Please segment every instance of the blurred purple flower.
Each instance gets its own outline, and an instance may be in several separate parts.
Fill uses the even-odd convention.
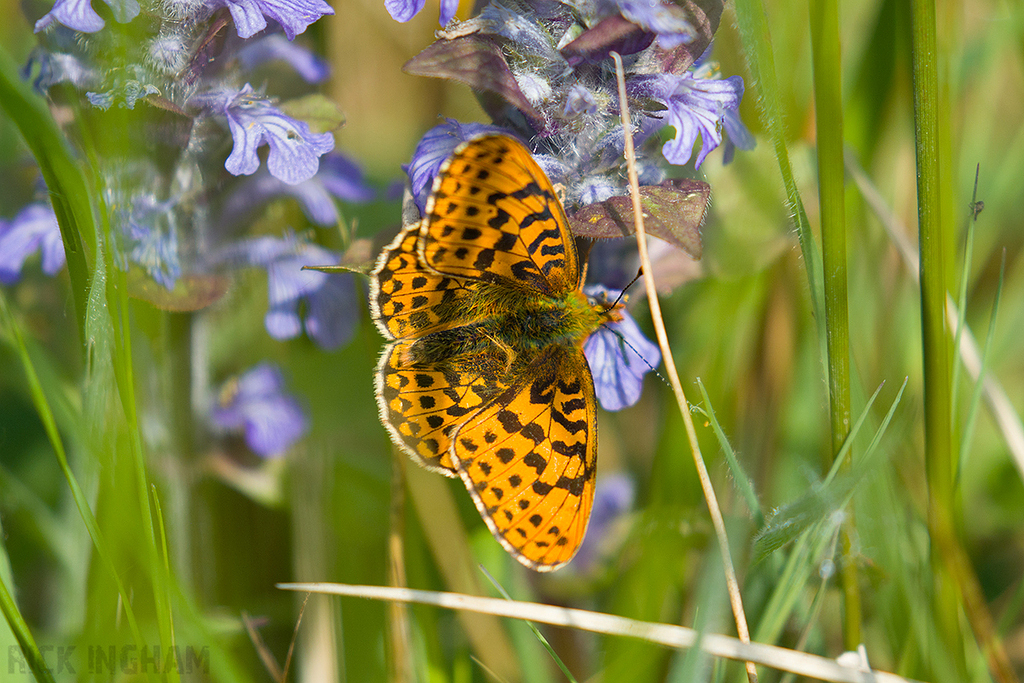
[[[436,175],[440,167],[461,143],[484,134],[493,133],[515,136],[512,132],[498,126],[475,123],[462,123],[448,118],[444,123],[437,125],[426,133],[416,147],[410,164],[403,167],[410,179],[412,193],[422,215]]]
[[[384,0],[385,7],[394,20],[404,23],[410,20],[422,10],[425,4],[425,0]],[[458,8],[459,0],[441,0],[439,22],[441,26],[445,26],[454,16]]]
[[[326,61],[304,47],[288,40],[278,32],[254,40],[246,41],[239,51],[237,57],[246,69],[250,70],[266,62],[276,60],[287,62],[307,82],[313,84],[322,82],[329,76],[330,68]]]
[[[728,112],[738,110],[744,89],[742,78],[736,75],[726,79],[700,78],[689,72],[683,75],[661,74],[634,77],[628,85],[633,96],[648,97],[661,102],[668,110],[664,123],[676,128],[676,137],[664,145],[663,154],[668,161],[681,166],[689,161],[698,135],[701,137],[702,145],[695,162],[695,167],[699,167],[707,155],[722,142],[722,128]],[[738,116],[729,121],[730,127],[734,127],[739,121]],[[748,132],[744,141],[751,140]],[[740,140],[733,140],[738,145]]]
[[[56,23],[60,24],[77,31],[88,33],[99,32],[105,25],[105,21],[91,8],[91,0],[56,0],[52,9],[37,21],[33,31],[37,33]],[[120,23],[129,22],[139,14],[140,8],[137,0],[103,0],[111,9],[116,20]]]
[[[66,261],[64,247],[54,211],[48,204],[34,203],[25,207],[9,222],[0,220],[0,282],[8,285],[15,284],[19,279],[25,260],[37,251],[42,250],[42,269],[48,275],[53,276],[63,267]]]
[[[192,105],[226,116],[233,139],[234,145],[224,167],[234,175],[251,175],[261,166],[256,150],[264,143],[269,144],[268,169],[273,176],[289,184],[296,184],[312,177],[317,173],[319,157],[335,148],[331,133],[313,134],[306,123],[291,118],[272,105],[268,98],[255,94],[251,85],[247,84],[240,91],[224,90],[205,93],[193,97],[190,101]]]
[[[681,8],[672,2],[663,2],[659,0],[614,0],[614,4],[618,5],[619,13],[627,20],[656,35],[659,47],[668,50],[691,42],[695,36],[695,31]]]
[[[39,72],[33,83],[33,87],[41,94],[45,94],[49,87],[58,83],[69,83],[80,89],[93,87],[99,82],[94,70],[86,66],[77,56],[63,52],[52,52],[37,46],[32,51],[20,74],[23,79],[29,80],[35,64],[39,63]]]
[[[131,201],[131,210],[121,214],[121,221],[124,228],[124,250],[127,254],[127,259],[123,260],[122,267],[127,268],[129,262],[137,264],[145,270],[153,280],[168,290],[173,290],[181,273],[181,269],[176,232],[173,227],[173,221],[168,220],[177,202],[176,198],[159,203],[152,195],[139,195]]]
[[[594,380],[596,396],[604,410],[615,411],[634,405],[641,395],[644,375],[660,363],[661,355],[658,346],[647,339],[626,310],[622,309],[623,320],[604,324],[589,337],[584,344],[584,349]],[[613,300],[619,293],[597,285],[588,285],[583,289],[588,296],[599,299],[603,297]]]
[[[371,202],[376,192],[366,183],[362,171],[355,162],[341,154],[332,152],[321,158],[317,174],[311,179],[295,184],[287,184],[263,171],[245,182],[227,199],[218,222],[222,227],[234,225],[265,203],[282,196],[289,196],[296,199],[311,222],[324,227],[336,225],[340,219],[333,197],[351,203]]]
[[[134,79],[127,79],[122,81],[118,81],[108,90],[104,92],[87,92],[86,96],[90,104],[102,110],[108,110],[113,103],[120,101],[119,107],[133,110],[137,100],[160,92],[157,86]]]
[[[247,39],[267,28],[267,18],[273,19],[281,25],[289,40],[304,32],[308,26],[323,16],[334,14],[334,10],[323,0],[208,0],[209,7],[227,7],[234,21],[239,38]]]
[[[586,535],[574,559],[572,566],[579,572],[587,572],[601,556],[608,551],[609,532],[614,523],[632,508],[635,496],[635,486],[632,478],[623,473],[618,472],[598,478],[594,501]]]
[[[268,309],[265,319],[265,326],[271,337],[280,341],[299,336],[304,326],[308,335],[323,349],[332,350],[348,342],[354,334],[359,314],[358,298],[354,278],[350,273],[326,273],[310,270],[301,270],[303,266],[336,265],[339,261],[338,255],[317,245],[301,242],[292,235],[285,238],[263,237],[243,240],[222,251],[214,260],[224,263],[264,267],[268,274]]]
[[[579,84],[575,84],[569,90],[566,99],[563,113],[566,117],[582,114],[595,114],[598,110],[597,102],[593,93],[583,86]]]
[[[308,431],[308,420],[298,401],[284,392],[284,381],[277,367],[269,363],[263,363],[226,383],[220,391],[221,397],[219,403],[211,412],[211,421],[216,429],[225,432],[244,431],[245,440],[250,449],[261,457],[268,458],[280,456]]]

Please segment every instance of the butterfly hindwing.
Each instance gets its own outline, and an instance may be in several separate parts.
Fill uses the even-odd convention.
[[[578,289],[580,277],[575,248],[564,211],[551,183],[526,149],[508,137],[492,135],[465,142],[440,169],[421,229],[420,255],[424,263],[438,272],[463,278],[499,283],[509,287],[534,289],[541,293],[556,296]]]
[[[538,570],[556,569],[570,560],[583,540],[593,502],[596,468],[596,412],[592,376],[581,349],[553,346],[539,352],[520,381],[474,415],[454,433],[453,464],[472,495],[481,514],[497,538],[526,565]]]
[[[429,338],[396,341],[386,347],[378,364],[376,392],[381,419],[391,434],[395,443],[426,468],[452,477],[457,476],[450,455],[450,433],[507,388],[493,366],[507,363],[499,348],[486,347],[458,358],[450,357],[435,358],[436,353],[423,350],[435,341]]]

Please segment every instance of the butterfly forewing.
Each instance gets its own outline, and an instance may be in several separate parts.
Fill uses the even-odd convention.
[[[381,254],[371,274],[370,301],[372,315],[382,333],[390,339],[400,339],[418,336],[466,322],[460,318],[457,301],[467,293],[464,281],[444,275],[423,266],[416,253],[420,230],[418,223],[403,230]]]
[[[496,537],[523,563],[538,571],[556,569],[570,560],[583,541],[593,501],[596,469],[596,417],[593,381],[581,349],[554,346],[543,350],[530,365],[524,379],[478,412],[456,431],[452,450],[455,467],[469,489],[480,512]]]
[[[580,277],[575,248],[562,207],[549,180],[524,147],[505,136],[485,136],[465,143],[440,169],[421,229],[420,256],[427,265],[438,272],[465,278],[494,282],[510,287],[535,289],[550,295],[558,295],[577,289]]]

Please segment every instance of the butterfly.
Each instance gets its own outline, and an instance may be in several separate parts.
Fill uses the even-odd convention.
[[[572,559],[584,538],[594,498],[597,446],[595,385],[582,344],[602,324],[623,319],[619,307],[591,300],[581,291],[582,273],[567,217],[549,179],[520,142],[502,135],[485,135],[462,143],[439,169],[421,221],[405,227],[381,253],[371,274],[370,301],[372,318],[388,341],[377,367],[375,386],[381,419],[395,444],[427,469],[462,479],[493,536],[522,564],[539,572],[557,569]]]

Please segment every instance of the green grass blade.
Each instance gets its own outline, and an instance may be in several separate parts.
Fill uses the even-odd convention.
[[[733,449],[718,420],[706,390],[701,379],[697,377],[696,381],[702,396],[704,408],[701,409],[707,418],[718,440],[731,472],[733,480],[747,504],[749,510],[754,518],[755,528],[759,529],[764,526],[764,515],[753,487],[753,483],[740,464]]]
[[[29,666],[36,680],[42,683],[54,683],[54,679],[42,655],[4,581],[0,579],[0,607],[19,644],[22,653],[26,658]],[[8,668],[12,669],[14,663],[9,660],[12,654],[8,653]]]
[[[810,291],[813,315],[818,323],[818,338],[822,361],[827,357],[825,331],[822,322],[825,318],[822,263],[793,173],[786,144],[781,98],[765,8],[762,0],[736,0],[736,11],[738,25],[749,67],[759,94],[758,103],[762,121],[768,131],[775,151],[791,212],[796,225]]]
[[[72,156],[61,133],[42,99],[19,77],[18,70],[9,54],[0,45],[0,108],[18,127],[27,146],[35,157],[47,186],[63,239],[79,331],[84,345],[86,343],[85,324],[90,277],[89,263],[95,256],[97,248],[94,212],[90,198],[92,194],[81,164]]]
[[[1004,249],[1000,267],[999,278],[990,316],[988,330],[983,351],[981,357],[981,364],[978,378],[973,390],[965,422],[959,451],[960,455],[957,471],[958,478],[965,468],[967,456],[974,431],[988,367],[988,361],[994,336],[996,320],[1004,283],[1006,253]],[[963,325],[962,319],[963,313],[961,308],[961,330]]]
[[[824,533],[826,526],[837,521],[830,512],[843,509],[849,502],[858,484],[870,470],[872,457],[893,416],[907,385],[905,380],[863,456],[856,462],[852,472],[839,478],[842,460],[849,451],[848,444],[854,440],[881,388],[875,390],[851,431],[851,435],[826,478],[817,489],[779,513],[769,528],[755,539],[752,564],[766,558],[771,552],[796,538],[794,546],[776,583],[776,587],[763,611],[764,616],[755,631],[756,642],[775,642],[780,635],[808,581],[816,558],[823,557],[827,546],[834,536],[834,532]]]
[[[959,617],[959,602],[956,583],[944,561],[942,548],[956,543],[954,514],[955,502],[953,471],[956,461],[951,426],[950,344],[945,317],[947,290],[946,262],[946,241],[942,219],[940,122],[935,0],[911,0],[915,138],[919,236],[924,392],[925,460],[929,496],[928,517],[932,543],[932,570],[935,578],[934,617],[942,642],[952,657],[959,678],[964,681],[967,675]]]
[[[122,605],[136,644],[141,647],[144,641],[133,611],[131,599],[122,582],[119,573],[112,560],[94,515],[68,463],[61,438],[58,432],[54,416],[30,357],[19,326],[8,307],[6,298],[0,291],[0,318],[5,324],[13,339],[15,349],[22,363],[32,399],[70,489],[81,518],[85,524],[98,554],[110,572],[122,601]]]
[[[973,258],[974,237],[977,220],[977,213],[972,210],[972,216],[968,223],[965,239],[963,262],[960,275],[960,285],[957,300],[957,323],[953,346],[954,351],[959,351],[966,323],[966,298],[971,265]],[[955,361],[952,365],[951,395],[952,405],[951,410],[952,414],[956,414],[956,410],[961,367],[961,363]],[[980,165],[976,168],[974,188],[971,207],[976,207],[978,182],[980,171]],[[963,450],[959,458],[963,459]],[[966,443],[961,439],[961,444]],[[957,477],[960,471],[958,467]]]
[[[526,619],[526,623],[536,638],[541,644],[569,681],[573,683],[577,683],[575,678],[544,636],[534,624],[530,621]],[[501,584],[481,565],[480,569],[491,584],[506,600],[513,601],[511,597]]]
[[[844,134],[838,0],[810,0],[810,12],[818,170],[818,182],[823,258],[823,276],[832,444],[832,453],[837,455],[846,443],[850,430],[851,402],[847,237],[843,154]],[[851,556],[851,535],[855,533],[852,507],[844,521],[840,537],[843,559],[840,563],[844,608],[843,640],[846,650],[854,650],[861,641],[861,600],[856,563]]]

